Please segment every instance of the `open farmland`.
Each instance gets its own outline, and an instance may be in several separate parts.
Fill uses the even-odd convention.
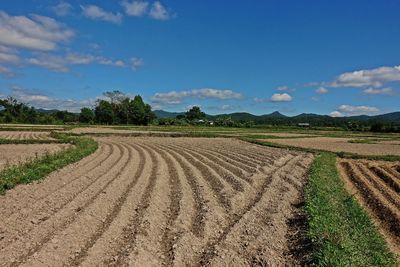
[[[71,145],[65,144],[0,144],[0,170],[11,165],[22,163],[38,157],[40,157],[46,154],[52,154],[65,149]]]
[[[291,146],[323,150],[337,152],[347,152],[362,155],[400,155],[400,146],[395,144],[389,143],[356,143],[350,143],[351,138],[318,137],[312,137],[308,138],[302,138],[280,139],[262,139],[259,141],[268,141],[274,143]],[[394,141],[397,143],[399,141]]]
[[[227,139],[181,138],[149,138],[103,137],[97,139],[100,148],[93,154],[79,162],[52,173],[43,182],[19,186],[0,197],[0,213],[4,219],[0,220],[0,264],[7,266],[21,264],[25,266],[45,265],[49,266],[70,265],[90,266],[109,265],[157,266],[212,265],[248,266],[253,264],[262,266],[292,264],[296,261],[291,254],[291,242],[294,235],[290,221],[298,211],[304,185],[313,156],[305,153],[258,146],[240,141]]]
[[[361,160],[342,159],[338,161],[338,167],[349,191],[354,194],[359,201],[369,213],[379,227],[381,232],[387,240],[389,245],[394,252],[400,253],[400,166],[400,162],[392,163],[375,161]]]
[[[50,132],[34,131],[0,131],[0,139],[17,140],[29,139],[42,140],[47,140],[54,139],[50,137]]]

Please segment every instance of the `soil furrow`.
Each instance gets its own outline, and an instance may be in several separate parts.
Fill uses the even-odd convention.
[[[206,208],[204,199],[200,191],[199,185],[195,176],[192,170],[189,165],[184,162],[176,152],[164,147],[163,149],[168,153],[176,160],[183,170],[186,179],[191,188],[194,200],[194,212],[192,218],[192,223],[191,230],[195,236],[199,237],[203,237],[204,227],[204,221]]]
[[[229,200],[225,194],[223,193],[224,187],[223,183],[208,169],[208,166],[203,163],[195,157],[184,151],[176,149],[176,148],[170,146],[166,146],[172,149],[174,151],[184,156],[191,164],[197,168],[204,174],[203,176],[210,186],[210,187],[214,192],[220,204],[228,210],[231,210],[231,204]]]
[[[384,181],[378,177],[377,177],[375,173],[370,170],[365,164],[361,163],[354,162],[354,165],[358,167],[358,169],[364,177],[366,177],[374,187],[375,188],[380,191],[385,198],[393,204],[399,207],[400,209],[400,198],[394,194],[393,193],[393,189],[388,186]]]
[[[196,151],[196,149],[190,149],[182,147],[177,146],[173,146],[178,149],[180,148],[183,149],[188,153],[193,156],[200,159],[201,161],[206,163],[209,167],[231,186],[235,191],[243,192],[244,190],[243,186],[239,180],[234,177],[232,172],[228,169],[224,168],[226,166],[217,164],[219,160],[215,158],[211,157],[206,154],[199,151]],[[212,159],[216,160],[218,161],[212,161],[214,160]]]
[[[375,166],[371,166],[370,168],[374,173],[375,175],[381,179],[392,188],[395,192],[400,193],[400,184],[395,181],[397,179],[395,178],[394,178],[387,172],[383,169],[379,167]]]
[[[88,180],[86,181],[81,178],[78,182],[87,182],[87,184],[76,185],[72,185],[72,189],[66,187],[64,191],[56,191],[48,196],[52,199],[42,199],[34,201],[27,205],[21,210],[11,215],[5,220],[0,223],[0,227],[6,227],[10,229],[15,228],[14,231],[19,232],[19,235],[24,234],[28,234],[30,230],[39,225],[44,221],[45,221],[58,211],[62,209],[77,196],[89,188],[109,171],[109,167],[106,170],[94,177],[92,181]],[[111,162],[111,166],[118,162],[124,154],[121,153],[117,159]],[[14,227],[10,227],[15,221],[18,221],[22,224],[15,225]],[[5,246],[4,242],[0,242],[2,248]],[[122,147],[118,145],[120,151],[122,151]]]
[[[132,219],[129,224],[124,228],[123,235],[123,240],[121,241],[119,251],[117,251],[117,255],[113,256],[104,263],[107,265],[124,266],[128,265],[129,261],[129,256],[131,252],[135,251],[136,247],[136,242],[137,236],[140,231],[144,231],[142,224],[143,217],[150,203],[150,199],[153,191],[156,184],[158,168],[159,168],[159,163],[157,158],[153,151],[148,151],[145,147],[141,146],[141,148],[147,151],[150,155],[151,162],[152,166],[150,174],[148,183],[144,191],[141,199],[139,203],[135,209]]]
[[[139,161],[133,177],[124,189],[122,193],[117,200],[115,205],[105,219],[103,219],[103,223],[100,228],[96,231],[95,235],[90,238],[80,250],[79,254],[76,254],[74,259],[70,261],[69,265],[79,265],[84,259],[87,255],[88,250],[89,250],[104,232],[108,229],[115,218],[119,214],[129,195],[132,191],[136,184],[139,178],[143,174],[144,166],[144,160],[145,156],[142,150],[135,148],[139,156],[138,157]],[[132,152],[130,151],[129,159],[133,159]]]
[[[84,210],[88,206],[95,200],[98,195],[102,193],[113,180],[119,175],[122,170],[121,165],[125,165],[129,162],[128,158],[123,160],[120,160],[105,173],[99,176],[89,185],[84,189],[80,190],[79,194],[75,194],[71,197],[67,196],[68,201],[57,207],[55,212],[51,215],[47,213],[43,219],[32,219],[31,221],[34,226],[24,237],[15,242],[10,246],[4,248],[0,254],[0,262],[2,254],[7,255],[4,250],[9,251],[11,255],[18,255],[13,259],[16,263],[25,261],[29,257],[36,253],[40,248],[50,240],[55,233],[66,227],[71,223],[74,222],[80,211]],[[34,240],[34,242],[27,245],[25,244],[25,240]],[[121,155],[118,156],[119,159],[127,155],[121,151]],[[125,151],[120,144],[116,144],[121,150]],[[109,174],[115,172],[117,173],[109,178]],[[95,181],[100,183],[95,185]]]
[[[209,242],[207,244],[204,248],[201,257],[198,262],[203,266],[208,265],[213,257],[215,256],[215,252],[216,246],[222,242],[233,228],[243,217],[247,213],[252,210],[252,209],[261,199],[267,189],[272,182],[274,178],[279,179],[278,173],[282,171],[282,169],[287,168],[299,159],[297,158],[291,158],[276,169],[272,170],[270,176],[265,177],[265,179],[260,190],[257,194],[252,201],[250,201],[244,209],[240,213],[236,213],[231,220],[229,224],[223,229],[219,232],[221,233],[216,239]]]
[[[44,237],[34,249],[23,259],[24,265],[29,266],[36,265],[43,261],[47,262],[54,267],[57,264],[70,265],[69,260],[73,259],[73,254],[78,255],[84,245],[86,239],[95,233],[99,226],[106,222],[103,216],[103,211],[112,206],[112,203],[119,197],[116,189],[113,193],[113,188],[120,186],[120,189],[124,187],[122,180],[124,176],[122,175],[126,170],[130,161],[131,155],[131,149],[123,145],[125,159],[120,161],[122,164],[111,177],[105,184],[100,186],[100,189],[91,196],[87,202],[81,202],[78,207],[72,210],[74,213],[65,221],[60,223],[60,226],[51,233]],[[60,246],[57,244],[61,241],[70,245],[68,246]],[[68,215],[71,207],[65,211]],[[61,218],[65,219],[66,215]]]
[[[198,149],[194,150],[207,158],[216,164],[223,167],[237,177],[243,180],[248,183],[252,182],[250,178],[248,176],[249,173],[254,173],[258,170],[256,168],[244,167],[241,164],[230,159],[221,153],[211,153],[208,151],[204,149]],[[184,148],[188,149],[187,147]]]
[[[376,193],[371,185],[368,185],[368,182],[363,179],[362,175],[357,175],[355,167],[353,164],[343,161],[340,165],[343,169],[346,175],[349,180],[355,187],[358,191],[363,201],[373,213],[381,222],[382,227],[386,230],[387,234],[395,240],[397,244],[400,244],[400,237],[396,234],[400,232],[400,219],[399,212],[398,208],[396,212],[388,207],[392,206],[384,202],[383,198]]]

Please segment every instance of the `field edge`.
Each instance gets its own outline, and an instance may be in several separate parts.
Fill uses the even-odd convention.
[[[319,266],[397,266],[394,254],[389,251],[386,243],[364,209],[358,203],[354,197],[347,192],[336,167],[336,155],[333,153],[321,153],[315,157],[310,169],[309,180],[305,192],[305,208],[308,215],[308,223],[309,225],[308,234],[313,244],[312,260]]]
[[[73,163],[77,162],[93,153],[97,150],[98,146],[97,142],[90,138],[72,136],[65,134],[57,133],[53,133],[52,136],[58,140],[50,140],[41,143],[66,143],[72,144],[71,147],[54,154],[49,154],[38,158],[20,165],[16,165],[0,171],[0,195],[3,195],[8,190],[19,184],[28,183],[33,181],[42,179],[50,173]],[[26,142],[21,142],[13,140],[9,143],[18,143],[27,144],[31,140],[22,140]],[[38,144],[42,142],[36,142],[37,140],[32,143]]]

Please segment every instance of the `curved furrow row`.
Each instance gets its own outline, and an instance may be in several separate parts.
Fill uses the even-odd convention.
[[[123,144],[124,156],[118,163],[112,173],[106,176],[104,180],[93,186],[86,192],[66,205],[63,209],[56,213],[51,219],[59,219],[55,222],[52,222],[53,229],[46,234],[41,234],[37,240],[40,240],[28,255],[24,255],[20,261],[26,266],[34,266],[46,261],[50,266],[61,265],[67,265],[68,261],[73,258],[73,254],[79,252],[84,243],[96,230],[100,224],[104,222],[103,213],[102,212],[112,206],[113,201],[119,194],[114,194],[125,186],[122,174],[126,171],[130,162],[129,158],[132,154],[131,149]],[[65,243],[70,244],[67,246],[61,245]]]
[[[184,156],[190,163],[191,164],[201,171],[204,175],[203,176],[210,186],[211,190],[213,191],[221,205],[227,209],[227,210],[231,210],[231,204],[228,198],[224,192],[225,188],[224,189],[224,185],[221,181],[215,174],[211,172],[208,166],[199,160],[195,157],[185,151],[180,150],[175,148],[168,145],[165,146],[168,147],[172,150]]]
[[[143,218],[150,204],[150,201],[156,184],[158,171],[159,171],[159,162],[154,152],[149,150],[142,146],[139,146],[143,149],[150,155],[151,167],[150,175],[148,179],[148,182],[144,190],[141,198],[138,204],[133,212],[132,217],[128,225],[124,227],[123,232],[123,240],[121,240],[119,245],[119,249],[104,262],[105,265],[125,266],[129,264],[130,253],[136,252],[137,248],[137,238],[139,233],[145,232]]]
[[[212,157],[206,156],[208,155],[204,153],[195,149],[190,149],[185,147],[173,145],[176,149],[180,149],[179,148],[183,149],[188,153],[194,157],[199,159],[203,162],[216,173],[224,180],[236,191],[243,192],[244,190],[243,184],[237,179],[229,169],[223,168],[226,166],[222,165],[218,165],[218,161],[219,160]]]
[[[357,174],[357,166],[348,162],[344,161],[339,164],[343,169],[347,179],[351,182],[360,194],[363,202],[366,203],[368,208],[372,210],[372,212],[380,221],[387,234],[399,243],[400,241],[400,237],[396,234],[400,232],[400,212],[398,208],[393,208],[391,204],[384,200],[384,197],[367,181],[362,176]]]
[[[400,174],[400,165],[396,165],[394,168],[397,172],[398,173]]]
[[[178,153],[167,148],[163,147],[164,150],[172,156],[175,161],[179,164],[183,171],[185,178],[191,189],[193,195],[194,203],[193,202],[194,207],[193,210],[194,210],[191,221],[191,226],[190,228],[193,234],[197,237],[202,237],[204,232],[204,222],[206,210],[205,201],[200,189],[199,184],[195,175],[190,165],[184,162],[180,157]]]
[[[400,207],[400,196],[393,194],[393,190],[381,179],[375,175],[375,173],[370,170],[365,164],[356,162],[354,163],[358,168],[358,169],[363,176],[373,185],[373,187],[380,191],[385,198],[391,203]]]
[[[117,163],[122,158],[123,154],[121,153],[122,149],[121,145],[116,145],[119,149],[119,156],[100,169],[101,172],[87,172],[83,180],[81,174],[79,172],[78,175],[71,183],[67,182],[65,186],[61,185],[62,189],[52,190],[46,197],[31,201],[22,205],[20,209],[11,214],[4,220],[0,222],[0,227],[6,227],[11,230],[12,229],[16,232],[23,233],[27,233],[37,225],[44,221],[66,205],[82,192],[89,188],[111,169],[108,167]],[[0,243],[2,248],[4,246],[3,239]],[[21,222],[21,224],[15,225],[15,221]],[[114,152],[114,149],[110,150]],[[72,183],[76,181],[76,184]]]
[[[394,179],[396,181],[399,183],[400,183],[400,173],[397,172],[394,168],[395,167],[384,166],[380,167],[383,169],[391,175]]]
[[[2,261],[1,256],[5,254],[13,255],[14,254],[19,255],[13,260],[16,262],[22,262],[40,250],[42,246],[48,242],[54,235],[54,234],[68,226],[70,223],[74,222],[79,213],[95,201],[96,197],[102,193],[123,170],[129,162],[126,151],[126,147],[116,144],[123,150],[118,158],[119,158],[115,165],[108,169],[106,173],[97,177],[88,185],[77,193],[72,194],[72,197],[67,191],[64,196],[60,195],[60,199],[64,198],[66,201],[59,206],[47,211],[43,210],[44,214],[40,214],[41,216],[45,215],[45,217],[35,218],[31,220],[32,228],[17,241],[6,247],[0,252],[0,262]],[[25,240],[35,240],[35,242],[29,244],[25,244]],[[26,223],[21,225],[26,227],[31,224]]]
[[[105,231],[109,229],[110,225],[120,212],[123,206],[126,202],[133,189],[136,185],[139,179],[143,174],[144,166],[144,161],[145,155],[141,149],[135,148],[137,152],[138,156],[134,158],[130,152],[129,158],[132,162],[132,159],[138,158],[137,165],[131,164],[133,168],[134,172],[133,178],[129,172],[125,174],[128,179],[126,179],[128,183],[126,186],[121,185],[119,186],[122,190],[120,196],[117,192],[114,196],[119,196],[114,203],[116,203],[107,213],[106,217],[102,219],[102,223],[95,233],[85,242],[84,246],[80,248],[80,252],[75,254],[73,259],[70,260],[69,265],[78,265],[87,257],[89,248],[92,248],[95,243]],[[107,199],[108,203],[110,203],[110,199]],[[97,213],[95,214],[98,216],[100,215]]]
[[[166,163],[168,167],[169,190],[170,192],[169,199],[170,197],[170,202],[167,213],[167,217],[166,226],[162,236],[162,242],[161,246],[164,254],[163,263],[168,266],[172,265],[175,257],[174,254],[174,245],[179,238],[179,234],[173,229],[173,225],[179,215],[181,209],[182,191],[182,187],[177,169],[175,165],[176,163],[166,152],[152,145],[151,148],[161,155],[161,156]]]
[[[232,148],[224,148],[226,147],[221,148],[217,146],[208,146],[198,145],[197,148],[201,149],[210,153],[217,154],[219,157],[219,155],[223,155],[223,156],[233,160],[233,164],[237,166],[238,162],[242,167],[246,168],[250,168],[257,169],[258,165],[262,165],[263,163],[264,162],[252,159],[251,160],[248,156],[234,152]],[[192,147],[192,145],[190,144],[186,144],[190,147]]]
[[[400,183],[397,182],[395,177],[391,177],[393,176],[391,175],[383,169],[379,167],[375,166],[370,167],[370,168],[372,172],[373,171],[375,175],[381,179],[391,188],[397,193],[400,193]]]
[[[49,175],[47,179],[38,184],[31,185],[26,187],[19,187],[18,190],[13,190],[7,193],[9,195],[3,204],[1,199],[0,202],[1,206],[13,207],[12,209],[8,209],[5,211],[1,210],[1,213],[6,217],[18,212],[22,209],[28,209],[32,205],[40,201],[73,182],[77,179],[82,179],[82,175],[88,174],[88,173],[102,165],[114,152],[114,146],[107,144],[100,145],[98,150],[91,155],[78,162],[68,166],[59,171],[56,171]],[[93,166],[86,170],[86,168],[93,163]],[[72,169],[73,171],[71,176]]]
[[[199,261],[201,265],[209,265],[210,262],[215,255],[217,245],[222,243],[227,237],[237,224],[243,219],[245,215],[252,211],[253,208],[259,203],[266,191],[272,183],[281,183],[280,174],[286,170],[290,170],[294,165],[299,160],[301,156],[298,156],[293,158],[289,157],[286,158],[282,165],[276,167],[271,169],[270,175],[266,176],[261,188],[257,194],[246,206],[240,213],[236,213],[228,225],[222,229],[221,233],[216,239],[209,241],[203,249],[203,252]],[[272,203],[269,204],[272,206]],[[272,201],[275,202],[276,200]]]
[[[101,231],[97,232],[96,237],[98,237],[93,244],[91,244],[85,253],[80,252],[82,255],[79,259],[79,266],[94,266],[111,265],[115,263],[118,255],[127,252],[123,249],[131,244],[129,237],[132,235],[130,226],[135,217],[137,216],[136,211],[141,199],[145,196],[143,190],[148,185],[149,179],[149,175],[153,166],[151,159],[147,151],[136,145],[131,143],[129,145],[133,146],[138,153],[138,159],[134,158],[132,162],[133,164],[132,169],[136,167],[135,162],[138,162],[138,166],[132,173],[128,172],[127,174],[135,184],[127,195],[125,201],[119,201],[117,206],[114,207],[116,214],[110,217],[115,217],[110,222],[106,221],[106,224],[102,226]]]
[[[257,171],[257,168],[252,168],[242,164],[233,160],[232,160],[222,153],[218,152],[213,153],[208,150],[201,148],[196,148],[196,151],[201,151],[201,154],[208,158],[218,165],[222,166],[233,174],[237,177],[243,180],[248,183],[252,182],[248,175]],[[188,149],[190,148],[186,147],[184,147]]]

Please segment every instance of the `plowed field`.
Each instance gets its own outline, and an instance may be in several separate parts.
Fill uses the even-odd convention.
[[[79,162],[51,174],[41,182],[19,186],[0,197],[0,265],[45,266],[100,266],[104,265],[127,266],[198,266],[202,265],[221,266],[243,266],[256,265],[265,266],[292,265],[294,260],[291,254],[290,239],[292,235],[289,222],[297,212],[308,170],[313,158],[311,154],[259,146],[231,139],[180,138],[154,138],[104,137],[99,139],[99,148],[95,153]]]
[[[31,131],[0,131],[0,139],[37,139],[41,140],[48,139],[52,139],[49,132]]]
[[[361,160],[354,160],[342,159],[338,161],[339,169],[348,188],[351,191],[370,214],[380,229],[381,232],[387,240],[392,250],[397,253],[400,253],[400,166],[399,162],[395,163]]]

